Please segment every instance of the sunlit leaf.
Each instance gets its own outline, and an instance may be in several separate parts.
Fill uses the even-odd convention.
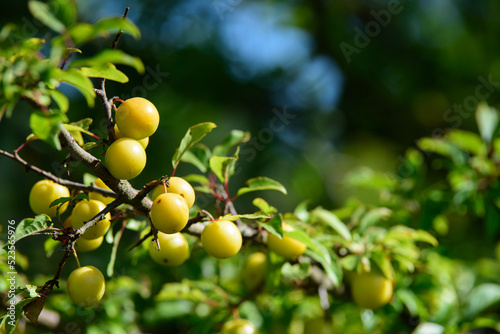
[[[237,156],[238,152],[236,152],[236,156],[228,157],[212,156],[209,161],[209,165],[211,170],[217,177],[223,183],[227,182],[229,178],[233,175],[236,162],[238,158]]]
[[[208,169],[209,165],[209,160],[211,156],[210,150],[204,145],[198,144],[189,150],[185,152],[181,159],[182,162],[190,163],[199,169],[202,173],[206,173]]]
[[[59,151],[61,147],[58,135],[60,129],[60,125],[68,120],[65,114],[55,111],[51,113],[46,114],[40,111],[35,111],[31,113],[30,120],[30,127],[34,135],[38,138],[48,143]]]
[[[500,116],[498,112],[495,108],[489,106],[486,101],[482,101],[478,103],[475,115],[478,128],[481,136],[486,143],[490,143],[496,130],[498,127]]]
[[[213,156],[226,156],[231,149],[239,145],[239,144],[247,142],[250,138],[250,133],[239,130],[232,130],[227,136],[221,144],[216,146],[213,150]]]
[[[381,207],[383,208],[376,208],[369,211],[362,217],[359,223],[359,229],[360,233],[363,233],[369,227],[379,222],[380,221],[385,219],[391,216],[392,212],[390,209]]]
[[[94,28],[96,32],[107,31],[111,32],[116,33],[120,30],[127,34],[131,35],[136,39],[140,38],[141,34],[139,29],[133,22],[128,19],[119,17],[114,17],[112,18],[105,18],[100,20],[95,23]]]
[[[263,227],[264,229],[273,234],[281,239],[283,235],[283,230],[282,226],[283,222],[283,219],[281,214],[280,214],[273,216],[269,221],[265,222],[258,222],[259,226]]]
[[[41,22],[48,27],[56,32],[63,33],[65,29],[65,25],[54,16],[51,12],[49,6],[45,3],[38,1],[28,1],[28,7],[31,13],[37,20]]]
[[[138,73],[144,73],[144,65],[140,58],[132,56],[119,49],[115,50],[111,49],[106,49],[89,58],[83,58],[76,60],[71,63],[71,68],[80,67],[85,67],[83,66],[98,68],[106,67],[109,63],[116,64],[126,65],[135,68]]]
[[[181,159],[185,152],[192,148],[193,146],[209,133],[212,129],[216,127],[215,123],[207,122],[205,123],[201,123],[190,127],[187,132],[183,138],[172,159],[172,165],[175,169],[175,167]]]
[[[447,132],[445,136],[449,142],[461,149],[475,155],[481,155],[486,154],[487,149],[485,144],[481,137],[477,134],[472,132],[456,129],[454,129]]]
[[[64,71],[56,68],[51,69],[51,76],[56,79],[66,82],[74,86],[83,94],[86,99],[87,103],[90,107],[94,107],[94,100],[96,96],[93,85],[89,78],[85,76],[77,70],[73,69],[65,70]]]
[[[485,310],[494,305],[500,303],[500,285],[491,283],[484,283],[473,288],[469,295],[469,297],[465,309],[465,315],[468,319],[472,319]]]
[[[322,208],[318,207],[319,208],[314,209],[311,213],[315,219],[329,226],[341,236],[347,240],[351,240],[352,238],[351,234],[347,227],[341,220],[337,218],[337,216],[331,212]]]
[[[252,202],[252,204],[259,208],[262,212],[269,214],[272,214],[277,212],[277,209],[269,204],[268,202],[261,198],[255,198]]]
[[[125,83],[129,81],[128,77],[121,71],[117,69],[115,65],[111,63],[107,63],[106,65],[95,66],[91,67],[82,67],[78,69],[82,74],[88,77],[101,78],[116,81],[121,83]]]
[[[32,218],[28,218],[23,220],[17,225],[15,233],[15,238],[16,242],[24,238],[32,235],[36,235],[49,230],[53,226],[51,218],[47,214],[42,214]]]
[[[245,219],[249,219],[253,220],[258,219],[266,219],[270,217],[270,215],[259,212],[258,213],[250,214],[236,214],[238,215],[229,214],[219,217],[220,220],[224,220],[235,221],[242,218]]]
[[[239,189],[237,193],[238,196],[246,193],[254,191],[269,190],[274,190],[284,193],[282,194],[287,194],[285,187],[280,183],[267,177],[261,177],[257,177],[247,180],[246,183],[247,186]]]

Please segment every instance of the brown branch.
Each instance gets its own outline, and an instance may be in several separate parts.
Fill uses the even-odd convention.
[[[105,88],[106,79],[102,78],[99,83],[100,89],[95,89],[96,95],[100,98],[103,108],[107,125],[106,125],[108,136],[108,143],[112,143],[115,139],[113,134],[114,132],[114,124],[112,118],[112,99],[111,102],[107,99],[106,89]],[[123,33],[123,29],[120,29],[115,38],[112,44],[112,49],[115,50],[120,39]],[[126,7],[123,17],[125,20],[129,10],[129,7]]]
[[[27,170],[32,171],[50,180],[67,187],[71,189],[79,190],[84,191],[90,191],[97,192],[105,196],[114,197],[117,195],[114,192],[94,186],[95,185],[88,186],[84,184],[60,178],[51,173],[44,170],[36,166],[30,164],[19,156],[16,152],[13,154],[0,149],[0,155],[3,155],[13,160],[18,162],[24,166]]]
[[[79,238],[82,235],[90,228],[95,225],[95,224],[101,220],[105,219],[106,214],[110,212],[121,204],[121,200],[122,199],[118,198],[112,202],[105,207],[104,209],[91,219],[85,223],[82,227],[75,231],[74,234],[75,238]]]
[[[60,126],[59,138],[62,146],[75,160],[80,162],[103,181],[110,189],[116,193],[116,197],[123,203],[130,204],[138,210],[147,215],[151,208],[152,202],[148,197],[136,198],[139,192],[131,186],[129,182],[125,180],[120,180],[113,177],[99,159],[98,159],[88,152],[81,148],[69,132],[62,126]]]

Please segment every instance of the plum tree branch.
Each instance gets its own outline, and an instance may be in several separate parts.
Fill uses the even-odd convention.
[[[96,175],[112,190],[116,193],[117,200],[131,205],[140,211],[147,215],[151,209],[152,201],[146,197],[138,197],[139,191],[133,188],[129,182],[125,180],[120,180],[113,177],[101,161],[88,152],[81,148],[69,132],[62,126],[60,126],[59,138],[61,142],[61,146],[77,161],[81,162],[86,167]]]
[[[110,143],[114,141],[114,135],[113,137],[114,128],[114,124],[112,120],[112,99],[108,100],[105,87],[106,79],[102,78],[99,82],[100,89],[95,89],[96,95],[100,98],[103,108],[107,125],[106,126],[108,135],[108,139]],[[115,50],[122,34],[123,34],[123,30],[120,29],[115,38],[112,44],[112,49]],[[126,7],[123,17],[124,20],[127,16],[130,7]]]
[[[85,223],[82,227],[75,231],[74,236],[77,238],[84,234],[87,230],[96,224],[96,223],[105,218],[105,215],[110,212],[121,204],[122,202],[120,198],[117,198],[112,202],[105,207],[104,209],[91,219]]]
[[[55,175],[36,166],[30,164],[19,156],[16,152],[13,154],[0,149],[0,155],[3,155],[13,160],[18,162],[23,165],[26,169],[34,172],[50,180],[67,187],[71,189],[79,190],[84,191],[92,191],[97,192],[105,196],[114,197],[117,195],[114,192],[94,186],[95,185],[87,186],[87,185],[58,177]]]

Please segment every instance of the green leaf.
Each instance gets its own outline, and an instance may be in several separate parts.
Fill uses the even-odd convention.
[[[364,233],[368,227],[373,225],[377,223],[382,220],[386,219],[392,215],[392,211],[390,209],[382,207],[383,208],[376,208],[369,211],[361,218],[359,225],[359,229],[360,233]]]
[[[5,322],[6,334],[10,334],[14,333],[15,325],[16,327],[17,323],[23,312],[23,307],[40,297],[29,297],[21,300],[15,304],[15,309],[14,318],[13,323],[14,321],[14,326],[10,326],[11,320],[10,318],[8,322],[6,320]]]
[[[208,169],[209,165],[209,161],[211,154],[210,150],[205,146],[199,144],[185,152],[180,161],[192,164],[199,169],[202,173],[206,173]]]
[[[107,266],[107,276],[111,278],[114,274],[114,264],[115,264],[118,247],[122,235],[124,231],[123,229],[120,229],[115,235],[113,239],[113,245],[111,254],[110,259]]]
[[[66,115],[60,112],[54,112],[49,114],[45,114],[40,111],[35,111],[31,113],[30,120],[30,126],[32,131],[35,136],[43,140],[58,150],[62,149],[61,147],[58,135],[59,131],[59,127],[63,122],[67,122],[67,119]]]
[[[51,218],[47,214],[42,214],[37,216],[33,219],[34,218],[28,218],[21,221],[16,228],[15,236],[16,244],[20,240],[28,236],[40,234],[48,230],[53,226]]]
[[[89,198],[88,195],[85,193],[80,193],[73,197],[62,197],[55,200],[51,203],[49,207],[55,206],[61,204],[74,200],[87,200],[88,202]]]
[[[201,123],[190,127],[187,132],[183,138],[172,159],[172,166],[175,168],[181,159],[185,152],[189,150],[199,141],[209,133],[212,129],[216,127],[215,123],[208,122],[204,123]]]
[[[301,263],[293,264],[293,265],[288,262],[286,262],[281,268],[281,273],[283,277],[284,278],[290,280],[303,280],[310,276],[310,264],[308,263]]]
[[[385,239],[394,239],[398,241],[408,240],[425,242],[430,244],[436,247],[439,244],[436,238],[426,231],[422,230],[415,230],[406,226],[398,225],[391,228],[386,234]]]
[[[44,245],[44,250],[47,257],[48,258],[50,258],[53,254],[58,245],[62,244],[61,243],[51,238],[49,238],[45,240]]]
[[[312,211],[313,217],[319,221],[329,226],[345,239],[348,240],[352,240],[351,234],[346,225],[339,219],[338,219],[336,215],[331,212],[320,207],[318,207]]]
[[[274,216],[267,222],[258,222],[258,225],[262,227],[269,232],[273,234],[281,239],[283,235],[283,230],[282,226],[283,222],[283,218],[281,214],[279,214]]]
[[[128,219],[127,220],[126,227],[128,230],[137,231],[141,231],[146,227],[147,223],[147,221],[145,220],[139,220],[130,218]]]
[[[210,168],[212,172],[216,175],[221,182],[227,182],[229,178],[233,175],[236,162],[238,160],[237,156],[235,157],[228,157],[212,156],[209,161]],[[236,152],[237,155],[240,152]]]
[[[447,132],[445,136],[448,140],[451,143],[457,147],[467,152],[471,153],[475,155],[483,155],[487,153],[487,148],[483,140],[478,134],[472,132],[456,129],[454,129]]]
[[[465,309],[465,317],[468,319],[473,319],[482,312],[492,306],[500,303],[500,285],[491,283],[484,283],[473,288],[470,293]]]
[[[256,212],[258,213],[250,214],[236,214],[238,215],[229,214],[219,217],[220,220],[225,220],[234,221],[242,218],[245,219],[249,219],[253,220],[258,219],[266,219],[270,217],[270,215],[262,213],[263,212]]]
[[[444,334],[445,332],[445,327],[442,326],[436,323],[426,322],[419,324],[412,333],[413,334],[431,334],[429,333],[436,334]]]
[[[107,63],[106,65],[101,65],[90,67],[82,67],[78,69],[82,74],[88,77],[100,78],[104,78],[110,80],[116,81],[121,83],[125,83],[129,81],[129,78],[121,71],[117,69],[115,65],[111,63]]]
[[[256,177],[246,181],[247,187],[240,188],[237,193],[238,196],[250,192],[254,191],[269,190],[274,190],[279,191],[286,195],[287,192],[284,186],[280,183],[267,177]]]
[[[93,85],[89,78],[85,76],[77,70],[74,69],[62,70],[55,68],[51,69],[51,77],[59,80],[64,81],[74,86],[83,94],[86,99],[87,103],[89,107],[94,107],[94,100],[96,96]]]
[[[62,34],[66,28],[64,24],[60,21],[51,13],[48,5],[42,2],[36,1],[28,1],[28,7],[32,15],[39,21],[51,29]]]
[[[128,34],[137,39],[141,38],[141,34],[139,29],[133,22],[128,19],[119,17],[115,17],[113,18],[105,18],[98,21],[94,26],[95,31],[101,32],[102,31],[110,31],[116,34],[120,30],[127,34]]]
[[[427,314],[425,306],[423,303],[412,290],[406,289],[396,289],[396,295],[399,300],[401,300],[408,310],[409,313],[413,316],[426,316]]]
[[[242,143],[248,142],[250,138],[250,132],[246,132],[239,130],[232,130],[220,145],[215,146],[213,150],[213,156],[226,156],[231,149]]]
[[[252,202],[252,204],[256,206],[258,208],[263,212],[269,214],[273,214],[277,212],[277,210],[276,208],[272,206],[263,199],[261,198],[255,198]]]
[[[25,305],[23,307],[24,314],[28,320],[36,326],[38,326],[38,318],[42,310],[45,303],[46,298],[45,296],[41,296],[36,298]]]
[[[68,111],[69,107],[69,101],[67,97],[62,93],[59,91],[54,89],[50,91],[50,94],[52,98],[57,104],[61,112],[65,113]]]
[[[453,160],[455,164],[462,165],[466,162],[467,158],[466,153],[462,151],[458,148],[442,138],[427,138],[422,138],[417,141],[417,146],[421,149],[425,151],[433,152],[444,156],[449,158]]]
[[[98,177],[90,173],[84,173],[83,178],[83,183],[88,186],[89,186],[98,179]]]
[[[195,182],[204,185],[209,184],[210,182],[208,178],[206,176],[197,174],[190,174],[182,177],[182,178],[190,183]]]
[[[391,263],[391,260],[384,251],[374,251],[372,254],[372,259],[381,271],[386,278],[393,281],[395,276],[394,269]]]
[[[94,135],[90,132],[79,126],[74,123],[69,123],[71,124],[63,124],[64,128],[71,134],[79,145],[82,146],[84,145],[84,140],[82,134],[81,135],[82,132],[88,135],[92,136]]]
[[[126,53],[121,50],[106,49],[97,54],[92,57],[88,58],[84,58],[73,61],[70,65],[72,68],[85,66],[101,68],[102,67],[108,66],[109,63],[126,65],[135,68],[138,73],[144,73],[144,65],[142,61],[138,57],[134,57]]]
[[[308,221],[309,217],[308,206],[311,202],[310,200],[305,200],[298,204],[294,211],[294,215],[300,220],[305,222]]]
[[[484,141],[489,144],[491,141],[496,130],[498,126],[500,117],[498,112],[495,108],[488,106],[487,102],[481,101],[477,106],[475,115],[478,128],[480,134]]]
[[[379,189],[393,189],[396,187],[397,183],[396,179],[393,175],[386,172],[384,173],[375,171],[368,167],[359,167],[349,172],[346,176],[344,180],[345,183],[351,186],[370,188]]]

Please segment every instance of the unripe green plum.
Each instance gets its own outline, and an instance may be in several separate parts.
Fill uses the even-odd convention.
[[[248,320],[244,319],[234,319],[236,320],[232,320],[225,323],[222,329],[221,334],[257,334],[257,330],[255,326]]]
[[[105,236],[103,236],[93,239],[86,239],[82,237],[78,238],[76,242],[75,243],[74,247],[77,252],[89,252],[94,250],[98,248],[102,244],[104,237]]]
[[[95,266],[84,266],[73,271],[68,278],[67,283],[67,289],[70,299],[76,304],[83,307],[90,307],[95,305],[100,301],[104,294],[105,290],[105,279],[101,272]]]
[[[95,200],[83,201],[78,202],[73,211],[71,215],[71,223],[74,230],[81,228],[86,222],[90,220],[100,212],[106,207],[102,202]],[[88,229],[81,237],[85,239],[93,239],[98,238],[102,236],[109,230],[110,226],[110,220],[111,218],[110,213],[107,213],[104,218]]]
[[[190,209],[193,205],[195,200],[195,193],[193,188],[188,182],[183,179],[179,177],[171,177],[168,181],[169,186],[166,191],[169,193],[175,193],[181,195],[185,199]],[[165,187],[162,183],[153,189],[152,196],[153,200],[161,194],[165,193]]]
[[[114,130],[114,131],[116,139],[125,138],[126,138],[121,132],[116,124],[115,123]],[[144,147],[142,148],[146,149],[149,143],[149,137],[147,137],[142,139],[136,140]]]
[[[136,98],[131,98],[123,102],[117,109],[115,116],[116,123],[121,133],[126,137],[138,140],[151,136],[157,130],[159,123],[159,113],[155,106],[149,101],[143,98],[135,97]]]
[[[201,238],[202,245],[206,252],[212,256],[221,259],[223,259],[231,257],[238,253],[242,245],[242,235],[238,228],[233,222],[226,220],[216,220],[205,227],[202,233]]]
[[[153,202],[150,213],[151,219],[155,227],[160,231],[167,234],[171,234],[179,232],[186,226],[189,218],[189,208],[184,198],[178,194],[170,193],[165,193],[158,196]]]
[[[49,207],[52,202],[62,197],[69,197],[70,193],[67,187],[61,185],[54,182],[50,180],[41,180],[36,183],[32,188],[29,195],[29,203],[31,208],[35,214],[46,214],[52,218],[56,217],[57,206]],[[62,214],[66,210],[68,206],[68,202],[59,205],[59,213]]]
[[[282,239],[275,235],[268,232],[268,238],[267,243],[270,250],[288,260],[293,260],[297,258],[305,252],[306,248],[305,244],[284,234]],[[294,231],[292,227],[286,223],[283,223],[283,231],[287,232]]]
[[[129,138],[121,138],[112,143],[108,149],[105,156],[105,164],[109,171],[115,178],[127,180],[137,177],[143,170],[146,164],[147,157],[143,147],[137,140]]]
[[[355,303],[360,307],[366,309],[376,309],[381,307],[388,303],[391,299],[393,294],[393,282],[383,276],[370,272],[363,272],[362,274],[354,273],[351,282],[351,292]]]
[[[167,234],[158,231],[158,239],[160,246],[160,250],[156,250],[156,243],[151,242],[149,246],[149,253],[152,259],[156,262],[162,265],[169,266],[178,266],[184,263],[189,256],[189,248],[188,243],[186,239],[181,233]]]
[[[267,270],[267,258],[265,254],[261,252],[257,252],[252,254],[246,258],[243,270],[243,280],[246,286],[249,290],[253,290],[263,282],[266,276]]]
[[[89,192],[89,198],[92,199],[100,201],[106,205],[111,203],[115,198],[102,195],[100,193],[94,192]],[[99,177],[94,183],[96,187],[101,188],[107,190],[111,190]]]

